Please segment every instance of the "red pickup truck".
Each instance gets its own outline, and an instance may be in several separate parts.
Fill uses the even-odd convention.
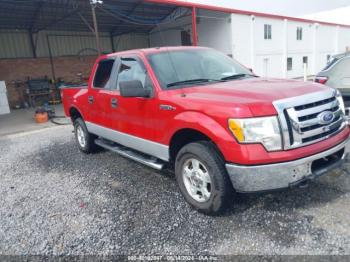
[[[260,78],[231,58],[215,50],[201,47],[162,47],[121,52],[105,55],[97,59],[87,87],[63,88],[61,92],[66,116],[70,117],[74,125],[76,139],[79,149],[88,154],[101,146],[156,169],[167,167],[174,168],[177,181],[184,197],[193,207],[202,212],[211,214],[223,211],[234,198],[234,192],[254,192],[286,188],[304,183],[332,170],[337,170],[344,161],[349,151],[349,127],[344,114],[344,105],[341,95],[334,89],[315,83],[292,80]]]

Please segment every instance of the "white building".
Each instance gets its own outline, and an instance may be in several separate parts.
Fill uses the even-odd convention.
[[[311,20],[235,10],[212,7],[210,11],[198,5],[197,12],[197,23],[198,45],[212,47],[232,56],[246,66],[253,69],[255,73],[261,76],[295,78],[303,76],[303,63],[307,63],[307,75],[313,75],[320,71],[326,64],[330,56],[350,49],[350,26],[315,21]],[[158,27],[151,32],[149,36],[150,46],[182,45],[186,44],[186,33],[191,34],[193,29],[191,20],[191,16],[186,16],[174,22]]]

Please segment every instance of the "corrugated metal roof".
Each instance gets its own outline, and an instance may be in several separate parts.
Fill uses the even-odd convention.
[[[91,25],[93,25],[91,7],[89,0],[33,0],[29,1],[23,0],[0,0],[0,29],[24,29],[33,32],[44,30],[86,31],[90,30],[83,20],[85,20]],[[109,32],[117,35],[128,32],[147,32],[155,26],[152,21],[160,21],[172,13],[175,5],[168,5],[154,4],[139,0],[120,0],[116,1],[110,0],[104,0],[102,4],[97,5],[96,12],[100,32]]]

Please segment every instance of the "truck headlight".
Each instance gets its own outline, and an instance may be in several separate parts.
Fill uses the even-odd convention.
[[[260,143],[269,151],[273,151],[282,150],[282,141],[280,128],[278,120],[276,116],[271,117],[260,117],[256,118],[236,119],[229,119],[229,128],[233,134],[240,143]]]
[[[339,90],[336,90],[336,99],[338,100],[339,106],[343,113],[345,114],[345,107],[343,99],[341,94]]]

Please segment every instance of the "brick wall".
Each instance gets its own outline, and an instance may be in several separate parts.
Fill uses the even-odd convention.
[[[26,59],[0,59],[0,80],[4,80],[6,83],[10,107],[13,107],[19,104],[19,92],[21,92],[25,95],[25,91],[26,87],[24,83],[19,88],[15,88],[13,81],[26,81],[27,77],[34,78],[38,78],[46,76],[50,79],[52,79],[52,72],[49,58],[44,58],[30,59],[24,58]],[[54,57],[53,59],[56,79],[60,78],[66,82],[79,82],[78,73],[82,73],[84,77],[88,77],[93,64],[96,58],[95,56],[88,56],[84,57]]]

